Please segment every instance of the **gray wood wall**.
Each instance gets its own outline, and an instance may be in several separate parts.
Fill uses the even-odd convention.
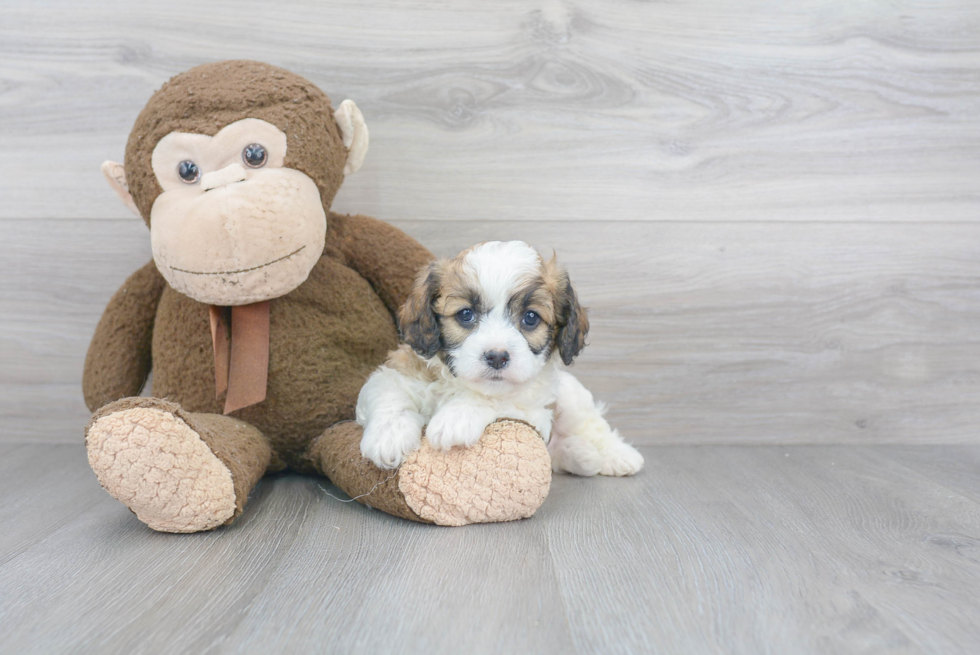
[[[4,0],[0,11],[0,441],[79,442],[87,416],[78,387],[86,346],[102,308],[124,277],[149,258],[148,233],[117,201],[98,171],[104,158],[121,160],[128,131],[147,98],[170,76],[197,64],[227,58],[253,58],[280,65],[311,78],[336,101],[354,98],[369,121],[372,142],[366,165],[340,192],[334,209],[367,213],[396,224],[442,255],[484,239],[523,239],[564,259],[593,317],[591,344],[574,368],[610,407],[609,418],[637,443],[977,443],[980,405],[980,4],[971,0],[861,0],[629,2],[623,0],[434,2],[108,2]]]

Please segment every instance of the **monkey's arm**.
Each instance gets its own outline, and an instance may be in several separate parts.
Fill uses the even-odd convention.
[[[435,258],[431,253],[412,238],[397,228],[376,219],[361,215],[341,215],[330,213],[327,241],[332,239],[354,269],[370,283],[392,313],[396,314],[400,306],[405,302],[420,269]]]
[[[89,410],[94,411],[112,401],[125,397],[138,395],[150,372],[152,363],[151,352],[153,328],[157,307],[166,283],[152,261],[129,277],[112,298],[104,311],[90,344],[86,358],[82,382],[84,398]]]

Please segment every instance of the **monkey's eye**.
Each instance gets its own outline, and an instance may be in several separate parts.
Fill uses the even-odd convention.
[[[456,313],[456,317],[459,322],[465,325],[472,323],[474,321],[475,317],[473,310],[469,308],[465,308],[460,310]]]
[[[260,144],[254,143],[245,147],[242,153],[243,159],[247,166],[254,168],[262,167],[267,162],[267,154],[266,149]]]
[[[201,175],[199,167],[192,160],[184,160],[179,163],[177,169],[178,174],[182,181],[188,184],[193,184],[197,182]]]
[[[540,323],[541,319],[537,313],[533,311],[527,311],[524,315],[522,321],[523,326],[529,329],[536,327]]]

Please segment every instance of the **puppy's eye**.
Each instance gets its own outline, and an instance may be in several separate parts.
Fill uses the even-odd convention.
[[[473,310],[469,308],[465,308],[460,310],[456,313],[456,317],[459,322],[463,324],[468,324],[472,323],[475,317]]]
[[[177,169],[178,175],[184,183],[193,184],[199,180],[201,174],[199,168],[192,160],[184,160],[179,163]]]
[[[261,144],[254,143],[245,147],[242,153],[243,159],[247,166],[254,168],[262,167],[267,162],[267,152]]]
[[[527,328],[533,328],[537,326],[541,321],[540,316],[536,312],[532,311],[527,311],[524,315],[522,321],[522,325]]]

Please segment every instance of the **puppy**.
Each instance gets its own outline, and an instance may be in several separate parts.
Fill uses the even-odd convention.
[[[546,262],[525,242],[486,242],[466,250],[453,259],[433,263],[421,272],[398,317],[404,343],[371,375],[359,394],[355,418],[364,429],[360,452],[382,469],[396,468],[420,445],[423,428],[432,447],[443,449],[476,444],[489,424],[500,418],[520,419],[534,426],[549,446],[555,470],[581,475],[632,475],[641,469],[644,458],[604,421],[602,407],[575,377],[564,369],[583,348],[590,324],[564,269],[553,260]]]

